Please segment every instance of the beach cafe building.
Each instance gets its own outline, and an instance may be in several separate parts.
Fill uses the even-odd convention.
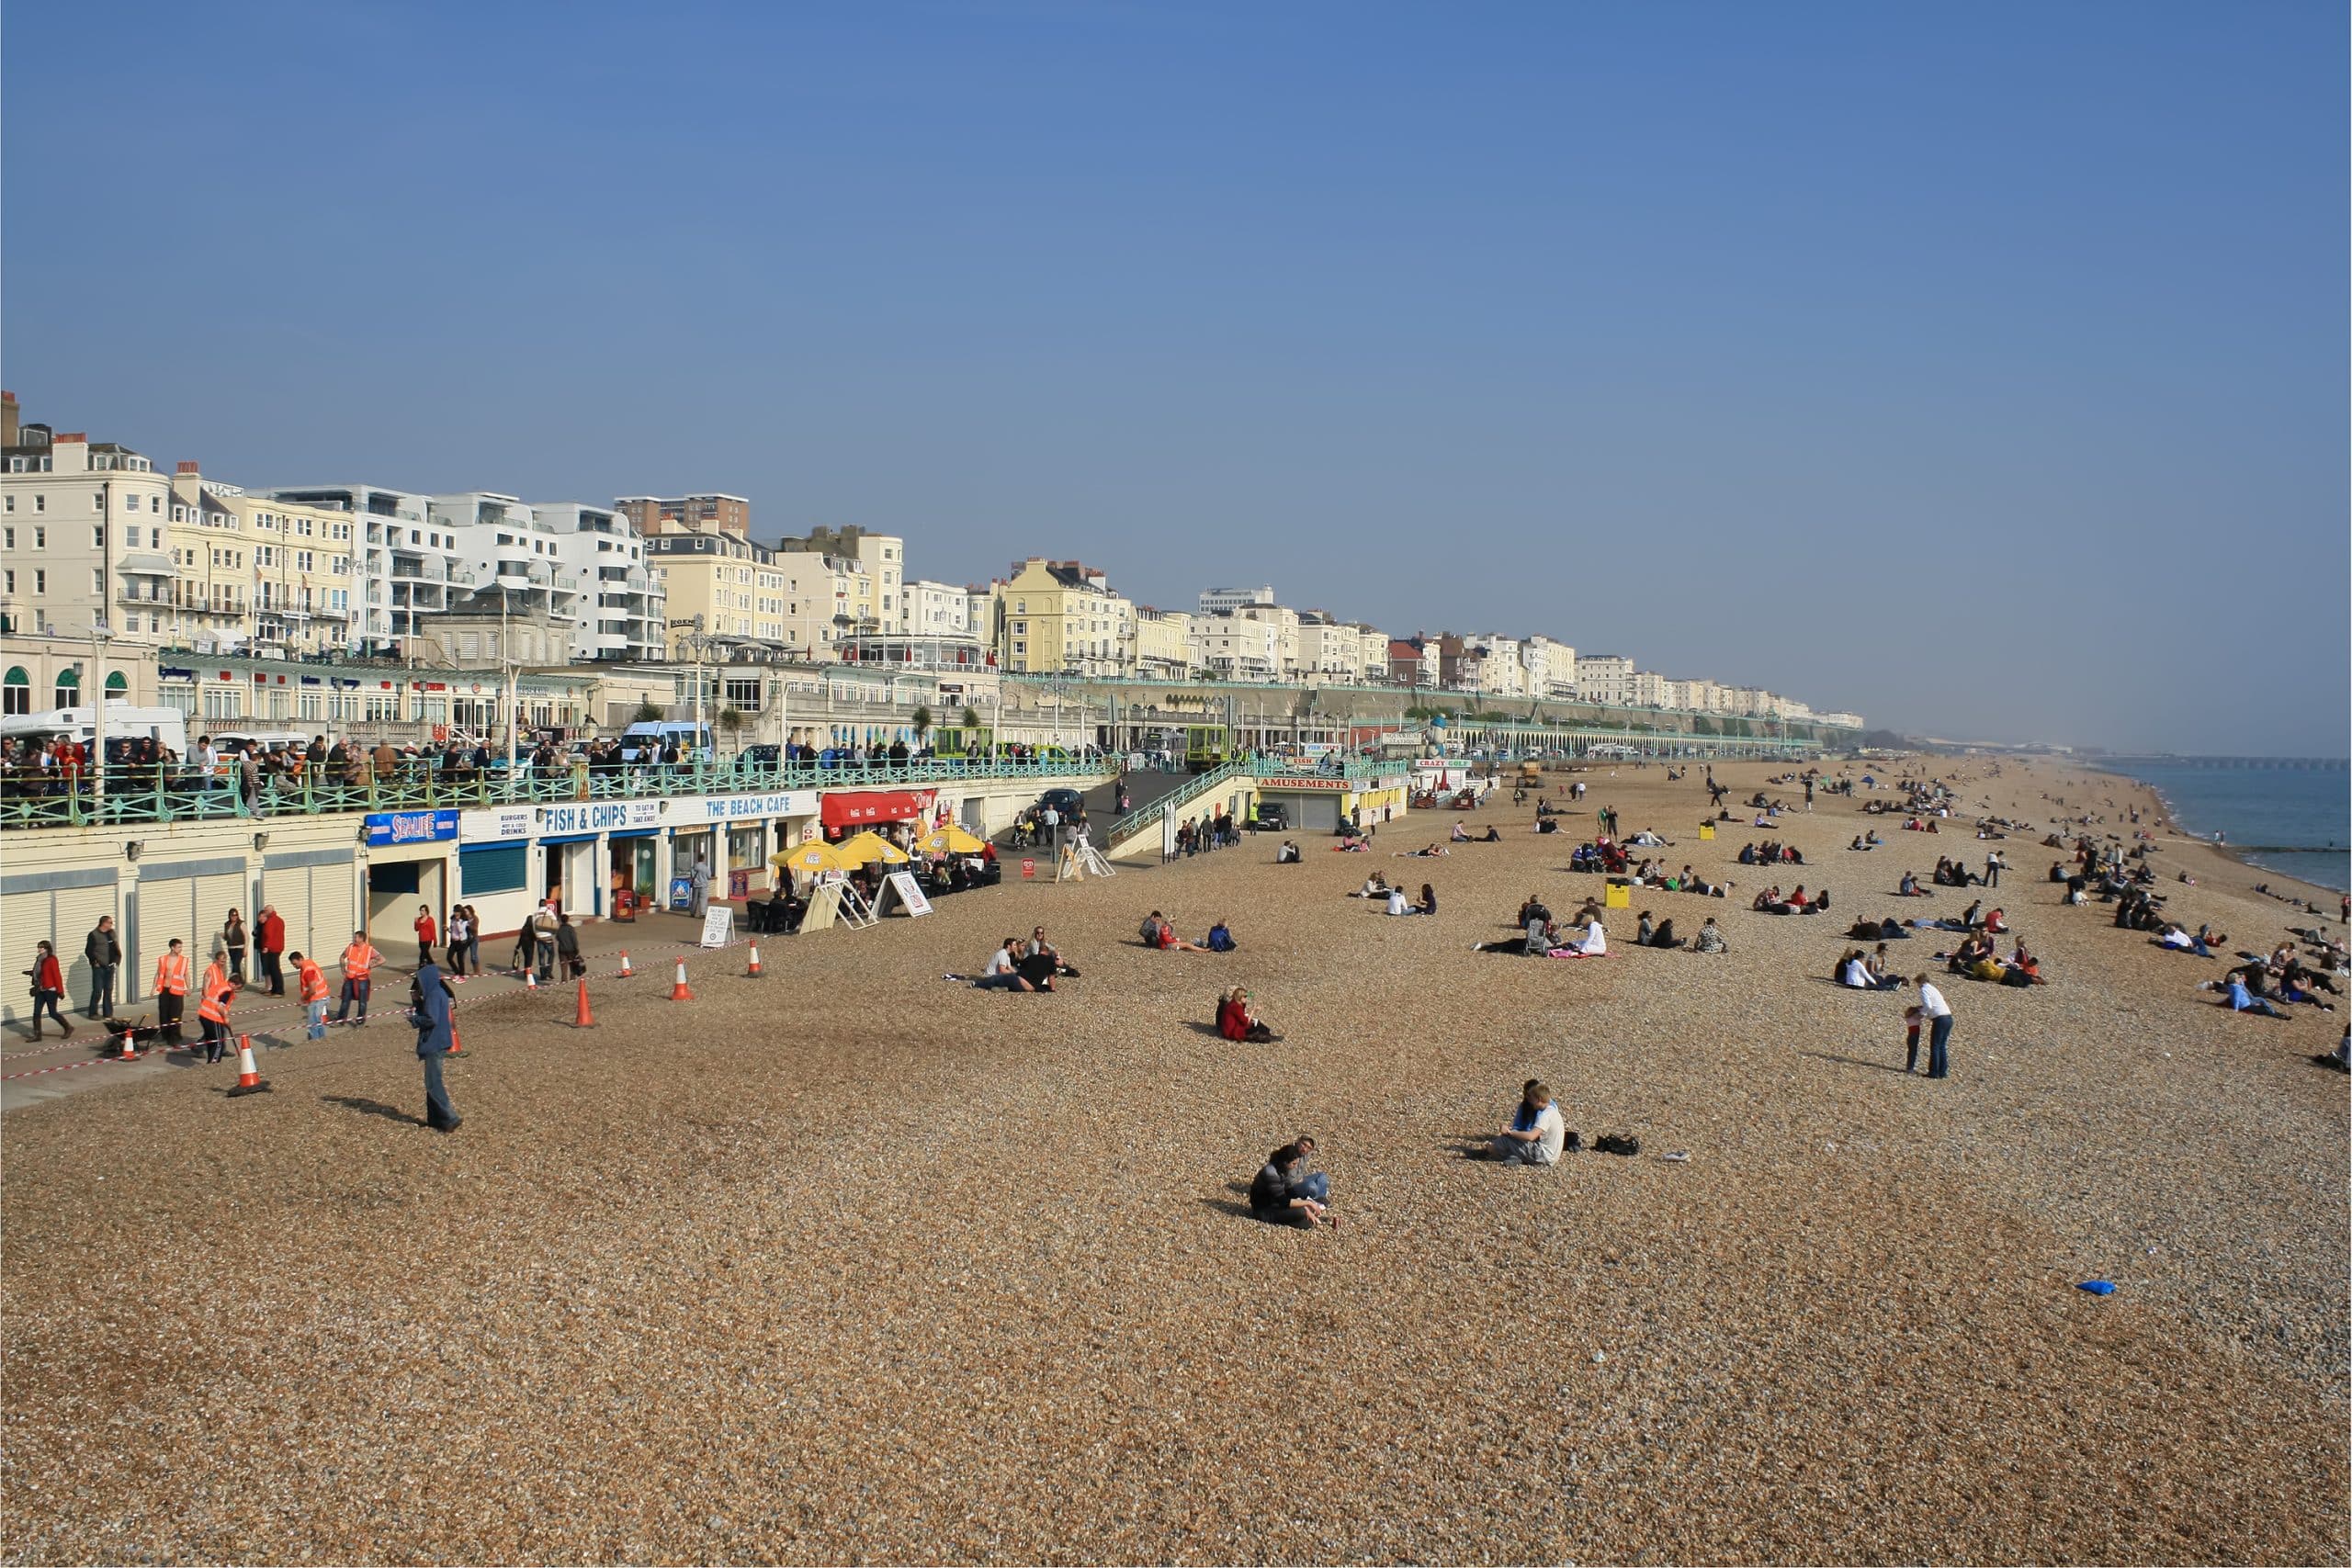
[[[100,915],[114,916],[125,947],[119,990],[130,1001],[144,996],[157,956],[175,935],[200,964],[232,908],[252,920],[269,905],[286,921],[288,946],[332,964],[357,929],[388,953],[405,952],[419,905],[444,925],[452,904],[473,906],[486,939],[516,931],[538,901],[552,898],[575,919],[632,919],[645,908],[689,909],[695,863],[705,865],[712,899],[758,897],[773,888],[775,855],[810,840],[898,823],[957,822],[983,837],[1007,827],[1043,787],[1099,784],[1101,773],[1075,766],[1051,773],[1035,767],[836,786],[382,810],[239,815],[225,790],[209,813],[173,820],[23,828],[0,839],[0,927],[28,951],[37,936],[54,942],[74,998],[87,994],[84,941]],[[21,1021],[29,999],[0,997],[0,1021]]]

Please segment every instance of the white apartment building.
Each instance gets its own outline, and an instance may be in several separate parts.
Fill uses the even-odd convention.
[[[1615,705],[1632,705],[1634,668],[1632,659],[1608,654],[1579,656],[1577,665],[1577,694],[1581,701]]]
[[[539,524],[553,529],[559,561],[581,579],[581,598],[571,641],[570,661],[658,660],[667,656],[666,590],[646,559],[644,540],[629,519],[616,510],[573,502],[532,503],[529,510]]]
[[[1360,683],[1364,678],[1363,646],[1358,626],[1339,621],[1324,611],[1306,611],[1297,615],[1295,679],[1307,683]]]
[[[1635,670],[1628,685],[1628,706],[1662,709],[1673,706],[1675,682],[1655,671]]]
[[[1461,690],[1495,697],[1519,697],[1528,694],[1521,639],[1488,634],[1440,638],[1442,660],[1450,660],[1453,665],[1446,676],[1447,684]]]
[[[168,645],[170,589],[177,575],[166,538],[173,500],[171,484],[143,455],[112,442],[91,442],[85,433],[54,434],[43,424],[17,427],[13,398],[8,408],[5,473],[0,475],[0,619],[12,631],[60,637],[87,637],[101,623],[115,635],[145,646]]]
[[[353,616],[348,636],[357,650],[371,653],[388,652],[400,639],[415,634],[424,617],[448,610],[473,585],[470,576],[459,563],[456,530],[431,519],[429,497],[360,483],[269,487],[255,494],[306,507],[345,513],[351,521]]]
[[[1203,616],[1230,614],[1247,605],[1272,605],[1277,603],[1273,587],[1269,584],[1251,588],[1220,588],[1204,592],[1199,597],[1198,614]]]
[[[1294,679],[1299,668],[1300,618],[1295,611],[1270,604],[1249,603],[1223,612],[1206,613],[1193,617],[1190,630],[1193,664],[1198,670],[1220,679],[1269,682]]]
[[[1577,691],[1577,655],[1574,648],[1540,634],[1528,638],[1521,645],[1521,663],[1524,675],[1524,689],[1527,695],[1555,700],[1572,698]]]

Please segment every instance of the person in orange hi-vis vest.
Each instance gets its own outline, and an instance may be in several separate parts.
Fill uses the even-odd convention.
[[[356,931],[344,953],[342,962],[344,976],[337,1011],[334,1021],[338,1024],[346,1022],[355,999],[358,1010],[356,1026],[364,1027],[367,1021],[373,967],[383,961],[382,956],[368,942],[365,931]]]
[[[159,1031],[169,1044],[178,1044],[183,1041],[182,1022],[190,977],[189,961],[183,950],[182,938],[170,939],[166,953],[159,957],[153,987],[157,998]]]
[[[326,1015],[329,994],[327,982],[321,965],[296,950],[288,955],[296,969],[300,998],[306,1014],[307,1038],[312,1041],[322,1039],[326,1032]]]
[[[230,1004],[236,987],[220,959],[216,958],[209,964],[202,979],[198,1015],[208,1064],[217,1064],[222,1059],[229,1038]]]

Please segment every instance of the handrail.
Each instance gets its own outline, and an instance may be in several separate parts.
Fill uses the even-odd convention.
[[[1221,784],[1240,776],[1255,776],[1260,765],[1252,759],[1227,762],[1215,770],[1195,776],[1161,797],[1114,820],[1106,834],[1105,851],[1116,849],[1153,824],[1163,820],[1172,808],[1191,802]]]
[[[406,810],[888,786],[971,781],[1114,776],[1117,766],[1108,758],[929,758],[899,762],[695,763],[627,765],[597,770],[573,760],[554,770],[493,769],[464,777],[410,761],[389,779],[265,781],[254,798],[247,798],[230,773],[208,789],[199,777],[141,767],[110,769],[106,795],[98,797],[88,780],[35,782],[39,789],[18,792],[25,780],[0,781],[0,830]]]

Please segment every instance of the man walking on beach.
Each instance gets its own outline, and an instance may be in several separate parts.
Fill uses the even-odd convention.
[[[1927,1076],[1933,1080],[1948,1077],[1948,1044],[1953,1023],[1953,1015],[1947,1000],[1924,971],[1915,979],[1921,1012],[1929,1028],[1929,1065]]]
[[[1989,888],[1997,888],[2000,872],[2005,868],[2005,863],[1999,851],[1992,851],[1987,853],[1984,869],[1984,885]]]

